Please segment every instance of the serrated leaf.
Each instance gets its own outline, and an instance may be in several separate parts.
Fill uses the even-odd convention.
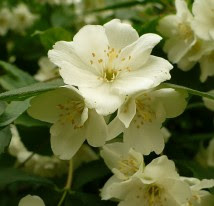
[[[0,117],[0,127],[2,127],[10,124],[11,123],[16,119],[24,112],[28,109],[29,105],[30,105],[29,100],[24,100],[26,101],[16,101],[12,102],[9,104],[8,105],[5,110]]]
[[[5,92],[1,94],[0,95],[0,100],[11,101],[17,101],[24,100],[30,97],[35,96],[44,92],[52,90],[64,85],[63,81],[60,79],[56,80],[55,80],[48,82],[41,82],[29,85],[29,86],[24,87]]]
[[[25,86],[36,82],[36,80],[29,74],[20,69],[13,65],[3,61],[0,61],[0,68],[2,68],[7,74],[0,77],[0,84],[7,90],[8,90]]]
[[[75,189],[81,188],[84,185],[97,179],[99,179],[107,176],[111,174],[111,172],[106,166],[102,160],[96,160],[94,161],[93,161],[83,165],[76,170],[74,175],[74,179],[72,187]]]
[[[6,147],[8,147],[9,144],[12,137],[11,130],[10,132],[10,128],[8,125],[7,127],[0,129],[0,154],[4,152]]]
[[[61,40],[70,41],[72,40],[72,36],[70,32],[64,29],[59,27],[54,27],[56,28],[51,28],[45,31],[39,32],[40,38],[40,40],[42,44],[47,50],[51,49],[56,42]]]
[[[190,94],[202,97],[207,97],[205,98],[213,99],[214,101],[214,94],[209,93],[207,92],[203,92],[196,90],[183,86],[173,84],[169,83],[162,83],[160,86],[160,87],[165,88],[172,88],[174,89],[188,92]]]
[[[32,175],[30,175],[20,170],[13,168],[2,168],[0,171],[0,188],[4,188],[4,187],[13,183],[21,183],[25,182],[25,183],[41,185],[48,186],[54,186],[53,182],[45,178]]]

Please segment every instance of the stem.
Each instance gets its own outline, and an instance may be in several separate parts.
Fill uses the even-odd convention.
[[[69,162],[68,176],[67,177],[66,185],[65,185],[63,194],[57,206],[61,206],[64,201],[67,194],[70,188],[72,183],[73,171],[73,163],[72,158]]]

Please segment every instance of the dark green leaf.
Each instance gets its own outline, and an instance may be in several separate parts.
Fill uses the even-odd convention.
[[[24,87],[5,92],[1,94],[0,95],[0,100],[11,101],[18,101],[26,99],[30,97],[35,96],[44,92],[55,89],[65,84],[63,82],[61,79],[57,79],[59,80],[55,80],[48,82],[41,82],[37,83]]]
[[[31,184],[35,184],[47,186],[54,186],[53,182],[52,182],[49,180],[48,179],[36,176],[30,175],[20,170],[12,168],[2,168],[0,171],[0,188],[4,188],[4,187],[13,183],[23,183],[23,182]]]
[[[0,77],[0,83],[4,88],[8,90],[16,88],[25,86],[36,82],[36,80],[29,74],[20,69],[13,65],[3,61],[0,61],[0,66],[6,73],[7,71],[7,75],[4,75]]]
[[[84,185],[97,179],[99,179],[107,176],[111,174],[110,170],[107,168],[103,161],[99,160],[96,160],[83,165],[75,171],[73,184],[73,188],[76,189],[80,188]]]
[[[42,44],[47,50],[51,49],[56,42],[61,40],[70,41],[72,40],[72,36],[70,32],[62,28],[58,27],[54,28],[52,28],[45,31],[39,32],[40,38]]]
[[[29,100],[24,100],[26,101],[16,101],[12,102],[9,104],[8,105],[4,112],[0,117],[0,127],[2,127],[10,124],[11,123],[20,116],[23,112],[27,110],[29,106]]]
[[[0,154],[4,152],[6,147],[8,147],[9,144],[12,136],[10,129],[10,128],[8,125],[7,127],[0,129]]]

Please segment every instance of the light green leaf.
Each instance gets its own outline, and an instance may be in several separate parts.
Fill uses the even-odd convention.
[[[0,101],[0,115],[3,113],[7,105],[6,102]]]
[[[4,152],[6,147],[8,147],[9,144],[12,137],[11,131],[10,130],[10,126],[7,126],[7,127],[0,129],[0,154]]]
[[[4,188],[4,187],[13,183],[21,183],[25,182],[27,184],[34,184],[48,186],[54,186],[53,182],[45,178],[36,176],[30,175],[17,169],[11,168],[2,168],[0,171],[0,188]]]
[[[190,94],[202,97],[207,97],[205,98],[213,99],[214,101],[214,94],[209,93],[207,92],[203,92],[196,90],[186,87],[182,86],[169,83],[163,83],[159,86],[162,88],[172,88],[177,90],[184,91],[188,92]]]
[[[29,101],[28,99],[24,101],[16,101],[12,102],[9,104],[8,105],[3,113],[0,117],[0,127],[2,127],[10,124],[11,123],[20,116],[23,112],[27,110],[30,104],[29,105]]]
[[[37,33],[40,35],[40,40],[43,46],[48,50],[52,48],[55,43],[56,42],[61,40],[70,41],[72,40],[72,34],[68,31],[64,29],[59,27],[55,27],[55,28],[48,29],[48,30]]]
[[[1,68],[8,74],[0,76],[0,84],[7,90],[13,89],[16,88],[25,86],[36,82],[36,80],[29,74],[20,69],[13,65],[3,61],[0,61],[0,68]]]
[[[30,97],[35,96],[44,92],[55,89],[59,87],[64,85],[63,81],[60,79],[56,80],[55,80],[48,82],[41,82],[37,83],[24,87],[5,92],[1,94],[0,95],[0,100],[11,101],[17,101],[24,100]]]

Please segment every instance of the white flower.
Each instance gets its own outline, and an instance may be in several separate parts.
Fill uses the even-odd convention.
[[[20,200],[20,201],[18,205],[19,206],[45,206],[45,205],[44,201],[40,198],[41,197],[28,195],[24,197]]]
[[[55,78],[59,76],[58,68],[51,62],[50,61],[47,57],[41,57],[39,60],[38,65],[39,63],[40,68],[37,73],[38,74],[34,75],[35,79],[39,81],[44,81]]]
[[[214,167],[214,138],[212,139],[211,139],[207,148],[204,148],[204,146],[201,146],[201,147],[197,155],[196,154],[196,159],[201,165],[207,167],[205,166]]]
[[[0,35],[4,36],[10,28],[11,27],[12,17],[10,10],[6,8],[2,8],[0,11]]]
[[[26,29],[32,26],[34,22],[37,18],[37,16],[31,13],[29,9],[26,5],[22,3],[23,4],[19,4],[17,7],[13,8],[12,12],[13,16],[13,20],[12,22],[13,24],[11,25],[13,29],[21,33],[23,33],[25,29]]]
[[[112,171],[118,179],[125,180],[126,180],[133,176],[137,176],[142,173],[142,172],[144,168],[144,160],[142,154],[139,153],[135,151],[131,148],[129,149],[124,143],[116,142],[118,143],[114,143],[105,145],[101,151],[101,156],[104,160],[106,164]]]
[[[209,192],[203,189],[212,188],[214,185],[214,179],[209,180],[205,179],[201,180],[194,178],[181,177],[181,180],[189,184],[191,191],[192,194],[187,203],[186,203],[181,206],[209,206],[214,205],[214,196],[209,193]]]
[[[203,101],[205,106],[212,111],[214,111],[214,100],[203,97]],[[214,90],[210,90],[212,91],[209,91],[209,93],[214,94]]]
[[[197,35],[206,40],[214,40],[214,23],[213,25],[214,14],[213,9],[214,11],[214,4],[213,0],[195,0],[193,4],[193,8],[192,9],[194,16],[193,26],[195,31],[197,34]]]
[[[60,68],[60,74],[66,84],[78,86],[79,89],[83,95],[90,103],[90,108],[95,108],[98,113],[103,115],[107,115],[114,112],[124,101],[126,96],[135,92],[152,88],[158,85],[162,82],[170,78],[169,70],[172,69],[172,65],[167,61],[158,57],[150,55],[153,48],[161,39],[161,37],[155,34],[145,34],[139,38],[138,34],[130,25],[120,22],[120,20],[114,19],[103,26],[95,25],[88,25],[83,27],[74,37],[72,42],[68,42],[62,41],[58,42],[54,45],[54,49],[49,51],[48,55],[51,61]]]
[[[153,151],[158,154],[162,153],[164,146],[164,139],[163,134],[161,131],[162,124],[166,118],[171,118],[175,117],[179,115],[183,112],[185,108],[187,103],[185,99],[187,96],[187,92],[178,92],[173,89],[169,88],[165,88],[146,92],[142,92],[131,97],[119,108],[117,116],[109,125],[109,135],[108,139],[113,138],[123,131],[124,142],[137,151],[142,153],[146,155]],[[120,120],[125,126],[121,126]]]
[[[94,110],[88,109],[83,98],[80,93],[76,88],[69,86],[71,87],[63,87],[40,95],[34,98],[31,102],[31,106],[28,111],[31,116],[37,119],[48,122],[53,123],[53,125],[50,130],[51,136],[51,146],[54,153],[57,156],[61,159],[71,159],[86,139],[91,146],[97,147],[102,146],[105,142],[107,135],[107,127],[104,118],[96,113]]]
[[[176,11],[177,11],[176,15],[169,15],[160,20],[158,27],[158,31],[165,36],[169,38],[166,42],[164,46],[164,51],[168,53],[168,59],[174,63],[178,63],[187,53],[192,47],[195,43],[196,42],[196,38],[192,28],[192,25],[193,17],[187,6],[187,3],[183,0],[177,0],[175,1]]]
[[[141,178],[134,177],[125,181],[118,181],[118,179],[111,179],[107,182],[102,191],[101,195],[103,199],[117,198],[120,201],[119,206],[137,206],[141,205],[148,206],[180,206],[186,202],[191,195],[189,185],[179,179],[179,175],[176,171],[174,163],[172,161],[168,160],[166,156],[161,156],[161,157],[154,159],[150,164],[146,165],[143,171]]]

